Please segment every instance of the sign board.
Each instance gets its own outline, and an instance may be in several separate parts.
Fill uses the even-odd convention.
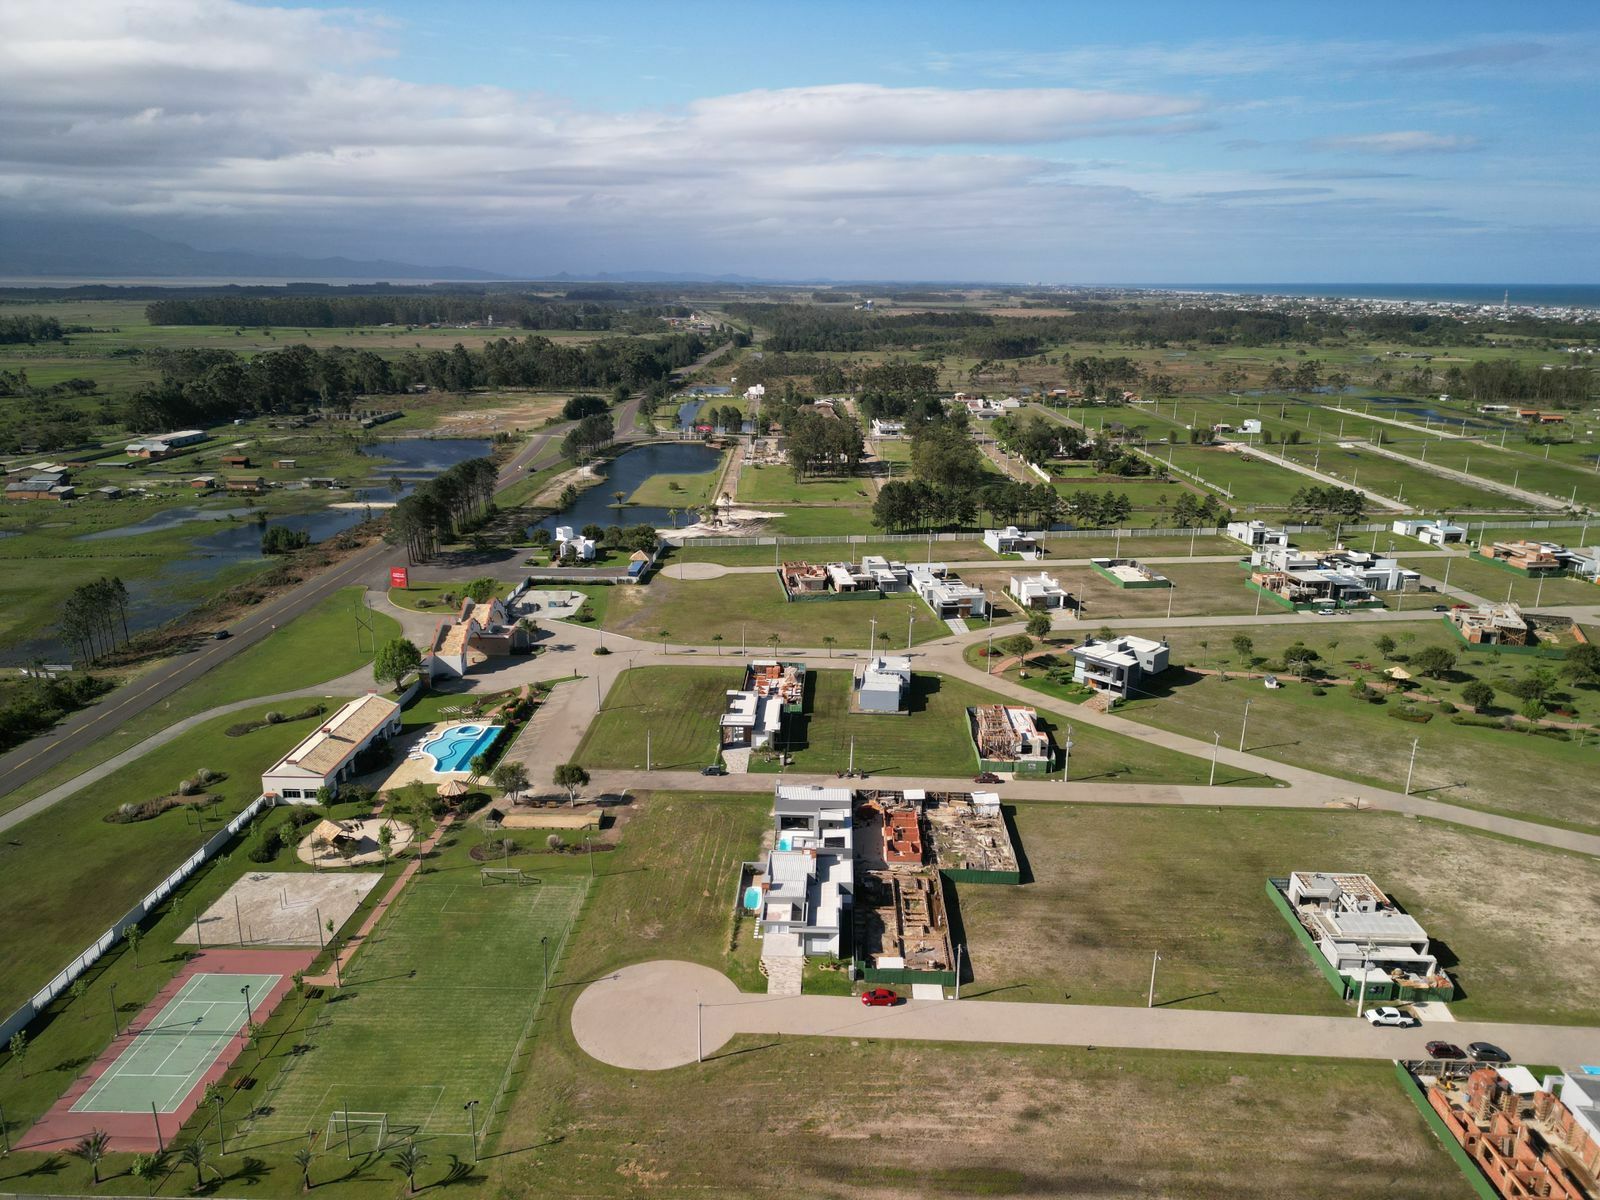
[[[390,567],[390,586],[394,588],[408,589],[408,567]]]

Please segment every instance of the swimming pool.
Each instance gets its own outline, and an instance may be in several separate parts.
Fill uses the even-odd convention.
[[[434,759],[436,771],[443,773],[469,770],[472,759],[489,749],[504,726],[468,724],[452,727],[424,742],[420,749]]]

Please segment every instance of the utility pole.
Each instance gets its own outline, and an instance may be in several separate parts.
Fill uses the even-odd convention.
[[[648,774],[652,771],[652,752],[651,731],[647,728],[647,761],[646,768]]]
[[[540,941],[543,952],[543,968],[544,988],[548,992],[549,980],[549,951],[548,947],[549,941],[548,934],[541,937]]]
[[[115,994],[115,983],[110,983],[110,1002],[113,1019],[114,1037],[120,1035],[119,1020]]]
[[[955,992],[954,999],[959,1000],[960,998],[961,977],[964,946],[959,943],[956,948],[955,977]]]
[[[993,674],[992,646],[993,630],[991,625],[987,632],[985,657],[986,661],[986,674]]]
[[[1248,720],[1248,716],[1250,708],[1251,700],[1247,698],[1245,702],[1239,745],[1239,752],[1243,753],[1245,749]]]
[[[1412,745],[1404,794],[1409,795],[1411,794],[1414,769],[1420,738],[1414,738]]]
[[[1208,786],[1214,786],[1218,753],[1220,745],[1220,731],[1214,731],[1214,741],[1213,754],[1211,762],[1210,775]]]
[[[914,610],[908,609],[908,620],[906,649],[909,651],[912,644],[912,629],[915,618]]]
[[[703,1005],[700,992],[696,991],[697,1028],[697,1063],[703,1063]]]
[[[1361,1017],[1364,1013],[1364,1005],[1368,971],[1370,967],[1370,958],[1374,947],[1370,937],[1364,951],[1362,966],[1362,976],[1358,1000],[1357,1017]]]
[[[1169,601],[1166,615],[1169,620],[1172,615],[1172,611],[1176,588],[1168,587],[1169,597]]]
[[[1072,726],[1069,722],[1066,728],[1066,736],[1063,743],[1063,783],[1070,782],[1070,752],[1073,746]]]
[[[463,1106],[469,1113],[471,1124],[472,1148],[472,1162],[478,1162],[478,1133],[476,1121],[476,1108],[480,1102],[476,1099],[467,1101]]]
[[[1152,967],[1149,986],[1149,990],[1147,996],[1147,1008],[1153,1008],[1153,1000],[1155,988],[1157,966],[1161,958],[1159,951],[1153,953]]]
[[[869,643],[868,650],[871,652],[875,644],[875,637],[876,617],[870,618]]]

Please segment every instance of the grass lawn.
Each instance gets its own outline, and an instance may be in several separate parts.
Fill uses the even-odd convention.
[[[1584,745],[1495,728],[1452,724],[1448,716],[1436,715],[1424,724],[1389,717],[1404,703],[1391,696],[1383,705],[1355,699],[1348,687],[1328,686],[1320,697],[1312,685],[1288,679],[1279,690],[1266,690],[1258,681],[1202,677],[1176,669],[1163,676],[1156,695],[1119,706],[1121,715],[1198,738],[1220,729],[1225,740],[1238,738],[1246,699],[1250,701],[1247,749],[1256,754],[1347,778],[1357,783],[1398,790],[1404,787],[1413,739],[1418,741],[1413,790],[1446,801],[1541,821],[1589,829],[1600,828],[1600,791],[1575,785],[1600,770],[1600,747],[1592,734]],[[1528,669],[1503,658],[1492,671],[1469,665],[1465,669],[1493,680]],[[1175,644],[1174,660],[1182,658]]]
[[[784,750],[794,753],[796,770],[814,772],[842,771],[848,764],[851,735],[855,735],[855,766],[875,774],[920,774],[960,777],[977,773],[965,709],[971,705],[1000,699],[982,688],[947,676],[918,674],[912,713],[902,716],[849,714],[848,709],[849,671],[842,669],[813,671],[808,686],[808,712],[798,720],[786,718]],[[632,769],[646,766],[646,732],[649,736],[650,765],[661,770],[695,769],[718,761],[718,719],[724,708],[725,692],[741,684],[744,664],[735,658],[725,666],[636,668],[621,674],[606,698],[604,711],[591,725],[574,758],[593,769]],[[1209,761],[1138,743],[1120,735],[1084,724],[1073,725],[1072,779],[1193,785],[1208,780]],[[1067,717],[1041,710],[1038,718],[1060,749]],[[1270,782],[1219,766],[1218,783]],[[751,759],[753,771],[776,769],[758,754]]]
[[[818,504],[852,505],[864,503],[870,505],[874,493],[871,485],[866,479],[857,477],[812,477],[797,481],[787,466],[761,466],[749,465],[741,472],[736,499],[741,503],[762,506],[797,504],[805,505]]]
[[[976,982],[969,994],[1011,1000],[1071,1000],[1075,1003],[1141,1005],[1146,999],[1152,953],[1160,951],[1157,1002],[1180,1007],[1335,1014],[1354,1011],[1333,993],[1264,892],[1266,878],[1308,868],[1366,871],[1428,930],[1434,949],[1461,989],[1451,1011],[1463,1019],[1589,1024],[1600,1016],[1600,958],[1579,926],[1564,926],[1563,880],[1578,888],[1593,868],[1586,858],[1391,814],[1060,805],[1020,802],[1013,821],[1034,880],[1017,888],[959,885],[958,898]],[[1520,902],[1508,909],[1470,882],[1487,872],[1516,890]]]
[[[854,504],[841,503],[826,503],[811,505],[790,504],[779,510],[784,514],[768,522],[768,529],[774,534],[787,537],[827,537],[854,536],[869,537],[880,532],[873,518],[870,504],[863,499]]]
[[[714,498],[713,493],[722,476],[728,457],[726,451],[712,468],[701,472],[652,475],[627,498],[629,504],[683,509],[708,503]]]
[[[1018,563],[1015,569],[1003,571],[962,571],[962,580],[990,588],[991,594],[1005,592],[1012,574],[1035,574],[1042,568],[1085,605],[1077,625],[1091,632],[1103,622],[1126,618],[1167,616],[1178,616],[1252,613],[1256,595],[1247,588],[1247,573],[1231,563],[1173,563],[1154,568],[1173,582],[1173,588],[1122,589],[1088,567],[1040,568],[1030,563]]]
[[[259,642],[227,659],[223,664],[127,722],[112,733],[80,749],[56,768],[0,798],[0,813],[66,782],[179,720],[227,703],[311,687],[343,676],[373,661],[371,642],[363,633],[362,647],[356,644],[353,606],[364,589],[353,587],[340,590],[299,618],[275,630]],[[400,635],[399,622],[379,609],[366,614],[379,645]]]
[[[1295,492],[1317,481],[1273,463],[1220,448],[1180,445],[1166,447],[1155,446],[1149,451],[1162,461],[1201,477],[1211,485],[1230,493],[1234,504],[1243,507],[1263,506],[1282,507]]]
[[[896,541],[881,540],[881,531],[875,530],[859,534],[838,535],[840,540],[820,543],[782,542],[776,552],[787,560],[831,561],[858,560],[864,555],[880,555],[893,561],[916,562],[937,561],[1000,560],[981,540],[974,538],[957,541],[941,541],[919,538]],[[773,545],[729,546],[705,546],[692,539],[683,546],[671,551],[672,561],[709,561],[731,566],[775,564]]]
[[[1475,594],[1493,603],[1504,603],[1508,599],[1524,607],[1595,604],[1600,603],[1600,588],[1593,583],[1566,577],[1539,578],[1463,555],[1447,560],[1439,558],[1407,558],[1401,549],[1400,563],[1435,580],[1442,580],[1448,562],[1450,586]],[[1440,601],[1455,603],[1454,597],[1440,596]]]
[[[740,646],[742,637],[750,649],[768,653],[770,635],[778,634],[781,647],[823,648],[823,637],[834,637],[840,649],[867,650],[874,633],[889,633],[889,648],[904,648],[908,612],[914,619],[911,631],[914,643],[948,635],[948,626],[936,619],[918,597],[909,593],[877,600],[788,602],[775,573],[729,575],[710,580],[677,580],[669,564],[646,587],[614,587],[603,620],[606,628],[643,640],[660,640],[659,630],[669,630],[669,642],[707,646],[720,633],[729,648]]]
[[[27,919],[0,923],[0,960],[9,965],[0,975],[0,1011],[8,1011],[53,975],[176,867],[204,838],[188,808],[173,808],[151,820],[115,825],[102,819],[124,803],[138,803],[172,793],[180,781],[203,767],[228,774],[226,780],[207,789],[221,800],[205,810],[206,828],[212,832],[260,793],[260,772],[314,728],[314,718],[265,727],[240,737],[226,737],[223,731],[232,724],[260,717],[271,705],[209,720],[101,781],[82,790],[8,831],[0,850],[0,910],[27,914]],[[330,698],[330,710],[342,701]]]
[[[562,967],[558,1012],[530,1049],[526,1074],[539,1085],[520,1089],[488,1173],[499,1192],[524,1196],[631,1196],[646,1180],[651,1194],[668,1197],[767,1194],[879,1198],[1058,1195],[1069,1185],[1084,1196],[1184,1195],[1455,1198],[1470,1194],[1384,1064],[1079,1049],[879,1042],[862,1038],[738,1038],[704,1065],[659,1072],[630,1072],[598,1064],[575,1046],[566,1015],[583,982],[639,960],[679,957],[728,970],[731,898],[738,860],[752,856],[769,818],[769,802],[658,793],[642,798],[616,853],[608,855]],[[1110,1111],[1138,1112],[1112,1139],[1076,1136]],[[727,1153],[760,1129],[761,1154]],[[1325,1164],[1335,1158],[1346,1166],[1332,1179]],[[1330,1119],[1307,1122],[1307,1105]],[[841,1080],[852,1099],[840,1110]]]

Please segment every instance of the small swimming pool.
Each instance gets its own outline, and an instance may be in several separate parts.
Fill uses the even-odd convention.
[[[488,750],[504,726],[468,724],[452,727],[424,742],[420,749],[434,759],[436,771],[442,773],[468,771],[473,758]]]

